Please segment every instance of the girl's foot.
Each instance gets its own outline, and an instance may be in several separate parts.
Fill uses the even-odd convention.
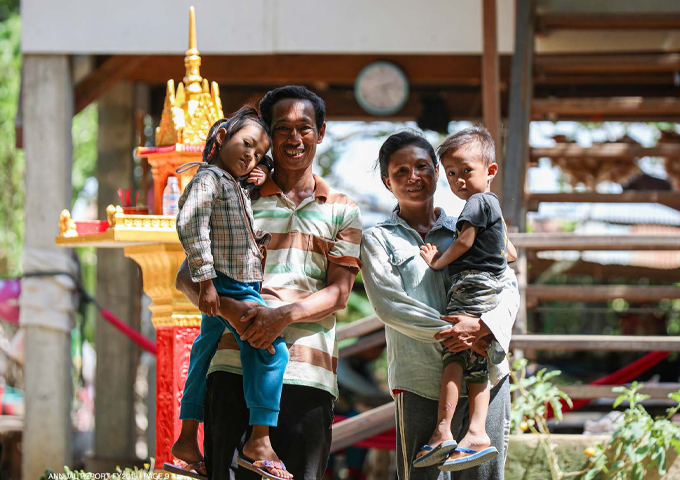
[[[171,451],[172,455],[178,459],[190,465],[201,475],[205,476],[206,474],[205,466],[203,463],[204,460],[199,448],[197,438],[186,438],[181,435],[172,446]]]
[[[272,447],[268,437],[262,437],[255,440],[252,436],[246,443],[243,448],[243,455],[253,460],[253,465],[265,469],[272,474],[278,477],[286,479],[292,479],[294,475],[280,467],[282,462],[276,454]],[[271,462],[267,465],[265,461]]]
[[[486,433],[478,434],[471,434],[469,431],[458,444],[458,446],[479,452],[491,446],[490,439]],[[447,461],[451,461],[471,455],[471,454],[455,450],[448,456]]]

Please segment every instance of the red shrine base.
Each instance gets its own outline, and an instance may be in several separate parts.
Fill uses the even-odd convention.
[[[188,370],[191,347],[200,330],[198,326],[193,327],[161,326],[156,328],[157,351],[156,402],[156,442],[155,465],[161,465],[165,462],[173,463],[174,457],[170,454],[172,445],[179,436],[181,428],[181,421],[179,420],[180,404]],[[198,435],[198,441],[201,451],[203,446],[203,425],[201,424]]]

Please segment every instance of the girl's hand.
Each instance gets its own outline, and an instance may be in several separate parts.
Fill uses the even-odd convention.
[[[207,280],[200,282],[199,304],[198,306],[200,311],[210,316],[217,316],[219,313],[219,309],[220,305],[219,296],[211,280]]]
[[[267,177],[267,173],[264,168],[260,166],[256,166],[250,173],[247,182],[253,184],[257,186],[262,186],[265,182]]]
[[[420,247],[420,251],[421,255],[426,262],[431,267],[438,252],[437,247],[432,244],[428,243]]]

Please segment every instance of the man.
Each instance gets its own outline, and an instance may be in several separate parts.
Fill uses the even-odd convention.
[[[360,265],[359,254],[361,223],[359,208],[351,199],[332,189],[319,177],[311,173],[317,145],[323,141],[325,130],[325,105],[319,97],[304,87],[286,86],[268,92],[260,103],[261,115],[271,129],[274,172],[251,202],[257,227],[273,234],[268,249],[262,293],[269,307],[254,308],[225,297],[220,297],[220,314],[231,321],[254,318],[243,323],[242,339],[259,348],[266,348],[282,333],[289,347],[290,359],[284,377],[278,426],[271,430],[271,446],[296,479],[316,480],[322,477],[330,450],[333,403],[338,396],[336,370],[337,354],[334,312],[344,308]],[[205,408],[205,458],[208,477],[214,480],[259,478],[254,473],[236,467],[236,458],[246,436],[248,414],[244,399],[238,347],[232,333],[225,331],[209,368]],[[184,268],[178,273],[177,286],[196,305],[198,290],[188,276],[188,269]]]

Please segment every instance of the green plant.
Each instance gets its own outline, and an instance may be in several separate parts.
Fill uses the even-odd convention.
[[[624,411],[622,420],[607,443],[596,445],[590,461],[591,465],[584,476],[584,480],[594,479],[602,472],[608,479],[619,480],[629,479],[634,480],[641,480],[650,469],[655,467],[660,475],[665,475],[667,466],[667,453],[672,447],[680,455],[680,426],[671,422],[671,418],[680,410],[680,391],[668,395],[678,405],[668,409],[665,417],[652,418],[640,403],[650,396],[639,393],[643,386],[634,381],[630,388],[624,387],[616,387],[612,390],[621,394],[614,403],[614,407],[621,405],[624,401],[629,402],[629,407]]]
[[[97,473],[87,472],[80,470],[71,470],[65,466],[64,473],[56,473],[50,470],[46,470],[44,474],[40,477],[40,480],[97,480],[101,479],[114,480],[125,480],[170,479],[170,474],[166,473],[158,474],[154,472],[154,459],[150,458],[150,463],[145,463],[142,469],[137,467],[121,469],[120,467],[116,467],[116,471],[111,473]]]
[[[547,369],[542,369],[532,376],[526,376],[527,359],[521,359],[513,362],[513,370],[510,374],[513,382],[510,389],[514,396],[511,412],[511,430],[529,431],[535,434],[539,434],[539,442],[546,455],[552,479],[557,480],[582,475],[586,471],[572,472],[562,472],[557,456],[555,452],[557,445],[552,442],[547,422],[548,405],[552,408],[556,420],[561,421],[563,417],[561,400],[565,401],[569,406],[573,406],[571,399],[550,381],[560,375],[562,371],[556,370],[548,372]]]

